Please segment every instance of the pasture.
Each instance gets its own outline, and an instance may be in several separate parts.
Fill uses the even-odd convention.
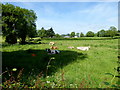
[[[10,70],[17,67],[17,71],[12,73],[16,79],[19,72],[19,71],[23,69],[22,74],[19,80],[22,83],[28,87],[44,87],[42,86],[56,88],[62,87],[69,88],[102,88],[113,87],[110,85],[115,84],[115,83],[117,79],[112,80],[114,78],[110,75],[105,74],[107,73],[111,73],[116,75],[118,73],[113,69],[118,66],[117,62],[118,60],[117,55],[118,57],[118,39],[112,39],[108,40],[43,40],[42,39],[41,44],[29,44],[21,45],[17,44],[13,45],[4,45],[3,43],[2,50],[2,63],[3,71],[1,72],[5,72],[6,70]],[[49,42],[51,42],[51,41],[56,43],[55,46],[57,46],[60,53],[58,54],[53,55],[49,55],[45,50],[46,48],[50,48]],[[86,51],[81,51],[75,48],[80,46],[91,46],[90,50]],[[3,76],[3,82],[5,82],[5,77],[7,80],[11,77],[6,72]],[[70,49],[67,47],[72,46],[76,47],[73,49]],[[34,56],[32,55],[35,54]]]

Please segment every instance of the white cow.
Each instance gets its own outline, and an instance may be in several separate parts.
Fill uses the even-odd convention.
[[[75,47],[71,46],[67,48],[73,49]]]
[[[77,47],[78,50],[87,51],[90,49],[90,46],[86,47]]]
[[[49,45],[54,45],[56,43],[54,42],[50,42]]]

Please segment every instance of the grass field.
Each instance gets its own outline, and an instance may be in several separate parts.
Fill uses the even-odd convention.
[[[111,39],[109,40],[41,40],[42,44],[34,44],[18,45],[20,44],[12,45],[3,45],[2,50],[2,60],[3,72],[7,71],[6,70],[6,69],[10,70],[13,68],[17,68],[17,71],[12,73],[12,74],[17,76],[17,75],[22,68],[24,68],[20,81],[31,87],[36,85],[37,82],[37,87],[41,87],[38,85],[48,86],[56,87],[81,88],[105,88],[109,87],[116,82],[115,78],[114,81],[112,76],[105,74],[108,73],[117,74],[114,68],[116,68],[118,59],[117,60],[118,52],[118,39]],[[45,49],[50,47],[49,43],[50,41],[54,41],[56,43],[55,46],[59,47],[60,53],[61,54],[50,55],[49,56],[45,50]],[[82,51],[75,49],[77,48],[72,49],[66,48],[70,46],[75,46],[73,47],[84,46],[91,46],[90,50],[88,51]],[[8,80],[9,78],[8,73],[3,74],[3,81],[5,81],[5,76]],[[44,77],[38,77],[38,75],[41,75],[44,74]],[[32,54],[34,54],[37,56],[32,56]],[[109,81],[110,85],[107,83]],[[42,82],[44,82],[44,85],[43,84]],[[40,80],[37,79],[39,78]]]

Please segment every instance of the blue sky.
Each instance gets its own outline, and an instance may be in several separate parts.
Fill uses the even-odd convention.
[[[36,20],[37,30],[42,28],[40,27],[44,27],[45,29],[49,29],[51,26],[55,32],[55,33],[64,34],[70,33],[73,31],[77,33],[83,32],[84,34],[89,31],[97,32],[98,31],[102,29],[106,29],[105,30],[109,29],[110,26],[113,26],[118,27],[118,3],[116,2],[8,2],[16,6],[19,6],[23,8],[30,9],[34,10],[37,16],[37,22]]]

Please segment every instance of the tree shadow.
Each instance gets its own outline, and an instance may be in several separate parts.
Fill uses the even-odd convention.
[[[23,67],[24,69],[23,73],[26,77],[28,76],[34,74],[32,75],[37,75],[42,72],[44,76],[53,74],[60,68],[62,68],[67,65],[71,63],[72,62],[76,61],[77,59],[80,60],[85,60],[83,59],[87,58],[87,54],[75,52],[75,51],[62,50],[59,54],[54,54],[50,55],[44,50],[39,50],[29,49],[27,50],[22,50],[10,52],[2,52],[2,72],[6,71],[6,68],[10,70],[14,69],[12,68],[17,68],[17,71],[14,73],[18,73]],[[48,69],[47,67],[48,65]]]

